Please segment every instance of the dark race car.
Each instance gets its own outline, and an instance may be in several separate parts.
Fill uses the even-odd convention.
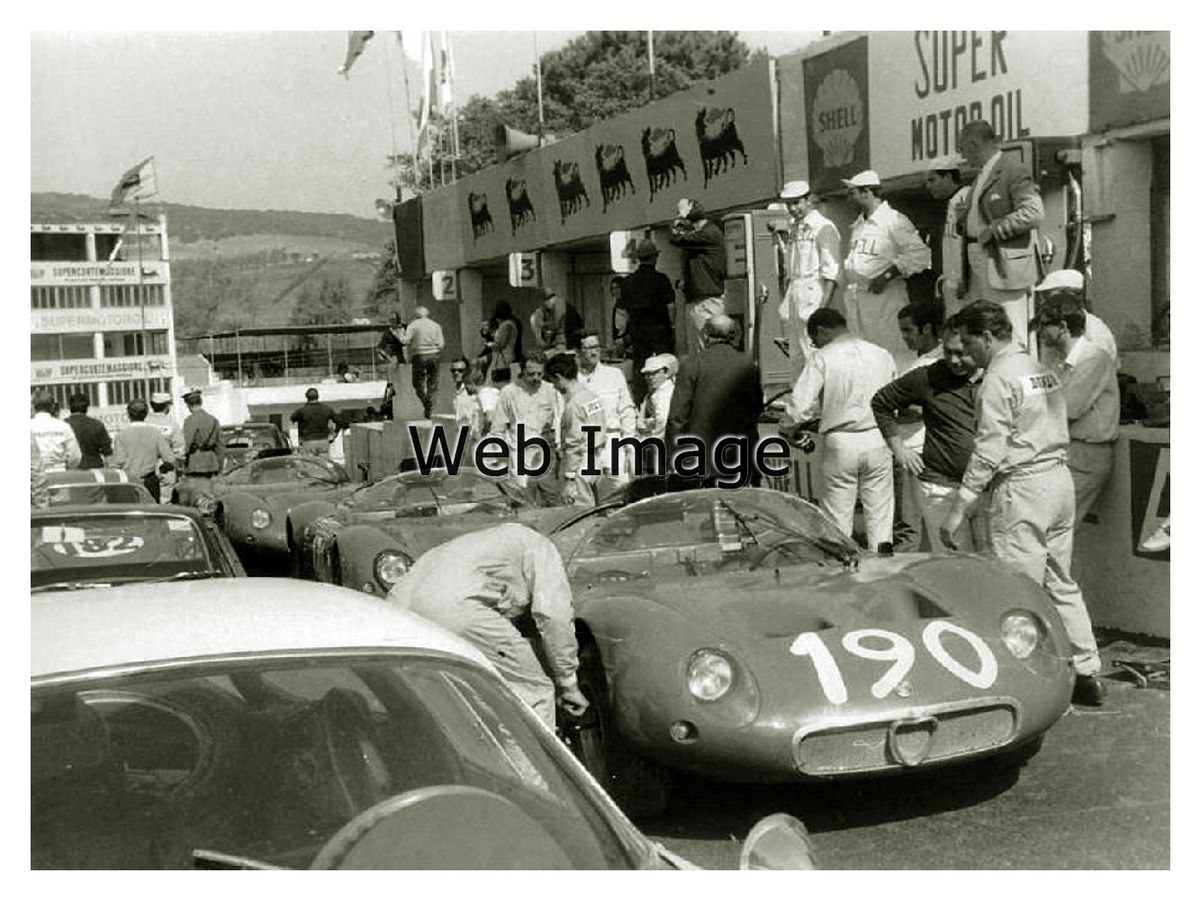
[[[326,459],[305,454],[293,454],[255,459],[209,480],[184,479],[181,489],[187,486],[189,497],[196,507],[215,518],[244,559],[258,563],[285,563],[294,544],[290,516],[292,508],[309,500],[322,499],[335,503],[358,486],[343,467]]]
[[[311,574],[318,580],[354,588],[369,593],[385,594],[420,554],[456,536],[512,520],[546,532],[577,512],[573,507],[536,507],[531,494],[508,480],[486,475],[474,469],[464,468],[453,474],[438,469],[426,475],[413,471],[387,477],[360,488],[336,505],[324,500],[311,501],[292,508],[292,528],[299,547],[295,557],[304,566],[296,574]]]
[[[285,455],[292,452],[290,438],[274,424],[269,422],[247,422],[241,424],[224,426],[220,428],[225,450],[225,455],[222,465],[222,471],[229,471],[252,459],[266,456]]]
[[[212,520],[192,509],[152,504],[59,506],[33,511],[31,518],[31,585],[34,592],[102,587],[131,582],[245,576],[245,572],[232,547]]]
[[[580,683],[593,706],[574,728],[571,743],[590,770],[632,811],[655,813],[666,803],[670,769],[714,778],[768,783],[898,773],[991,757],[1020,762],[1037,751],[1043,734],[1068,709],[1073,681],[1070,646],[1057,613],[1043,587],[1000,561],[964,555],[902,554],[887,558],[860,552],[817,507],[792,494],[751,488],[693,490],[603,505],[566,522],[553,534],[572,580],[581,651]]]
[[[74,469],[46,473],[51,506],[86,504],[137,503],[154,503],[153,497],[140,482],[130,480],[126,472],[118,469]]]

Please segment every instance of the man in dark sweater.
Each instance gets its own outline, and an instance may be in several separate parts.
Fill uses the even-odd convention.
[[[635,253],[639,264],[638,269],[621,282],[615,308],[626,313],[625,337],[629,343],[633,360],[631,391],[635,405],[640,405],[647,389],[645,378],[641,371],[649,356],[674,351],[673,329],[675,294],[668,277],[655,268],[659,252],[652,240],[645,239],[638,243]]]
[[[290,420],[298,424],[298,436],[301,450],[312,455],[327,457],[330,443],[336,431],[336,413],[333,408],[319,400],[319,392],[314,387],[306,390],[306,403],[291,414]]]
[[[946,549],[937,534],[952,505],[973,447],[976,427],[975,397],[982,372],[964,351],[956,316],[944,322],[942,335],[944,358],[930,365],[917,367],[879,390],[871,401],[872,412],[899,465],[917,478],[922,517],[933,549],[940,552]],[[955,538],[958,547],[969,552],[987,551],[986,498],[963,523]],[[923,449],[918,452],[905,444],[898,425],[898,412],[910,406],[920,407],[926,431]]]
[[[89,399],[87,394],[81,392],[70,395],[68,402],[71,414],[66,420],[74,432],[81,452],[81,460],[77,468],[86,469],[96,469],[105,467],[105,457],[111,456],[113,452],[111,439],[103,422],[87,415],[89,407]]]
[[[694,354],[703,346],[700,336],[704,325],[713,316],[725,313],[724,294],[726,263],[723,231],[718,223],[708,218],[707,213],[699,202],[684,197],[678,204],[678,216],[670,225],[669,239],[672,244],[683,249],[685,256],[683,291],[687,303],[688,323],[687,353]]]

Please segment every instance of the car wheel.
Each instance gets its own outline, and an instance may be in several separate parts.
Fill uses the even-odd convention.
[[[662,814],[668,804],[671,775],[668,770],[628,748],[618,736],[609,698],[607,680],[596,644],[587,644],[581,648],[578,675],[580,689],[589,702],[589,708],[582,718],[567,730],[567,743],[580,761],[629,816],[650,817]]]

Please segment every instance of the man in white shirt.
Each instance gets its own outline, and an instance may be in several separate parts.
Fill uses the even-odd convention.
[[[491,421],[492,433],[502,438],[510,449],[512,472],[518,484],[529,487],[543,505],[558,504],[560,492],[557,477],[558,461],[555,450],[563,403],[558,391],[544,379],[544,362],[539,354],[531,354],[524,362],[517,380],[504,386],[499,393]],[[544,471],[536,475],[532,473],[543,466],[542,454],[530,440],[538,436],[546,442],[549,452]],[[524,428],[525,449],[522,459],[526,474],[522,475],[518,468],[519,426]]]
[[[910,220],[880,198],[881,185],[878,173],[867,169],[842,183],[849,189],[849,198],[860,208],[860,214],[851,227],[850,248],[844,266],[846,316],[850,332],[891,352],[897,368],[903,368],[913,359],[899,332],[896,317],[899,311],[909,301],[904,279],[931,267],[931,253]]]
[[[53,415],[58,405],[50,391],[38,390],[32,400],[34,412],[31,422],[31,435],[37,444],[45,472],[62,471],[77,467],[82,459],[81,450],[71,425]]]
[[[419,305],[415,310],[415,318],[406,328],[400,340],[406,349],[411,368],[412,386],[423,407],[423,415],[427,420],[431,417],[438,384],[438,358],[445,345],[445,340],[441,326],[429,317],[429,309]]]
[[[852,536],[855,501],[861,497],[864,509],[868,549],[890,551],[893,534],[893,492],[892,455],[876,423],[870,402],[876,392],[897,377],[893,357],[884,349],[849,333],[845,319],[836,310],[826,307],[813,312],[806,327],[816,350],[794,386],[788,412],[797,424],[820,418],[819,430],[825,442],[821,466],[824,488],[820,506],[847,536]]]
[[[1042,346],[1054,351],[1056,357],[1062,360],[1055,368],[1063,385],[1070,441],[1067,453],[1067,463],[1075,489],[1075,508],[1074,525],[1077,530],[1102,491],[1112,467],[1119,422],[1120,400],[1115,364],[1108,354],[1084,335],[1085,314],[1079,299],[1071,289],[1060,289],[1049,292],[1041,302],[1037,319],[1037,334]]]
[[[941,241],[941,274],[937,282],[943,302],[944,318],[949,318],[962,307],[966,291],[966,280],[964,276],[965,248],[963,237],[958,231],[958,222],[965,213],[971,187],[962,183],[962,171],[965,161],[958,154],[939,157],[931,162],[925,178],[925,186],[930,195],[936,199],[948,201]]]
[[[1035,288],[1035,300],[1040,301],[1052,291],[1064,290],[1074,292],[1085,312],[1085,322],[1083,336],[1101,348],[1113,360],[1115,367],[1120,368],[1119,352],[1112,332],[1104,321],[1089,311],[1085,294],[1083,273],[1074,269],[1061,269],[1049,273]]]
[[[660,354],[649,357],[641,370],[648,388],[637,415],[637,432],[642,439],[654,437],[664,441],[678,365],[676,357],[672,354]],[[659,471],[657,454],[649,450],[644,453],[644,472],[651,472],[665,475],[666,467]]]
[[[589,389],[603,403],[606,432],[606,442],[600,467],[604,472],[596,486],[601,497],[629,480],[632,469],[632,447],[623,447],[616,470],[612,469],[612,444],[619,437],[635,437],[637,413],[627,382],[621,369],[600,362],[601,343],[597,333],[585,331],[581,338],[578,359],[578,382]]]
[[[778,309],[787,341],[793,380],[798,377],[814,348],[808,338],[806,328],[808,318],[814,310],[829,305],[840,274],[840,235],[835,225],[816,209],[817,202],[805,180],[787,182],[781,190],[779,199],[785,203],[791,218],[790,226],[783,235],[776,234],[786,243],[788,286]]]

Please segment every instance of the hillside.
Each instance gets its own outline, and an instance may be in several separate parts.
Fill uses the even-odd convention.
[[[337,214],[284,211],[224,210],[168,203],[143,206],[146,215],[166,215],[172,264],[172,287],[177,333],[180,338],[215,330],[288,324],[302,292],[319,290],[324,282],[344,285],[349,298],[348,312],[351,317],[376,314],[365,306],[385,244],[393,237],[390,223]],[[31,222],[91,222],[109,220],[107,201],[79,194],[31,193]]]
[[[215,209],[171,203],[143,205],[144,214],[151,215],[166,214],[173,251],[176,243],[181,245],[205,241],[215,241],[241,235],[285,235],[336,239],[376,250],[391,236],[390,223],[343,214],[313,213],[292,211]],[[31,222],[68,222],[103,221],[108,219],[108,201],[84,195],[59,193],[33,193],[31,197]]]

